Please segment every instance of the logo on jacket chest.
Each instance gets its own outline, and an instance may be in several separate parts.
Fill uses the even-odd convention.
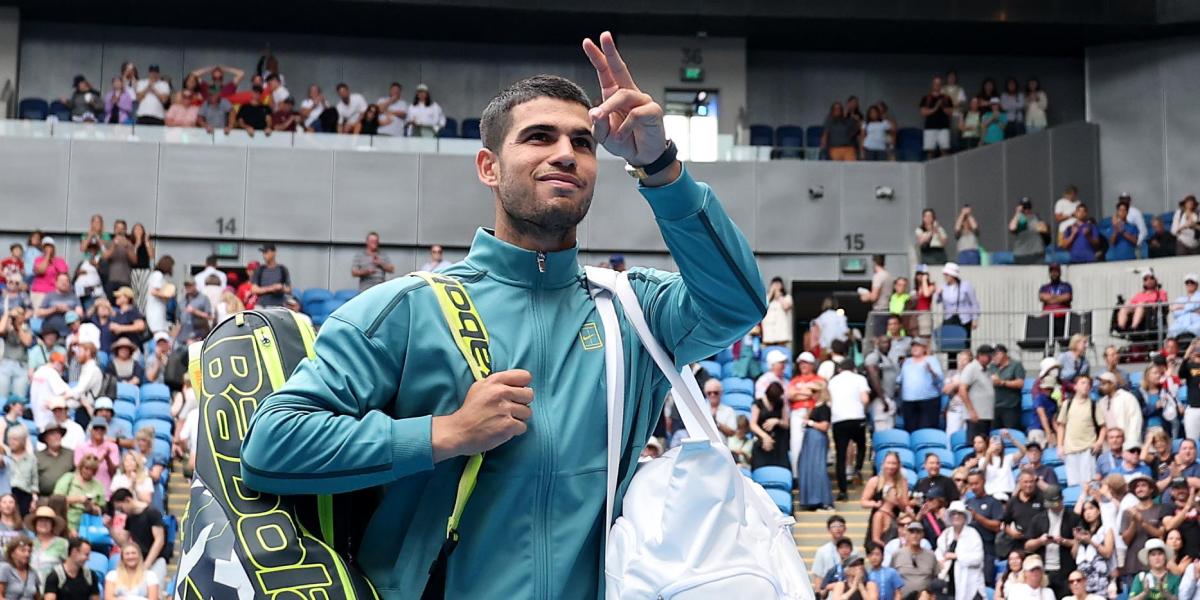
[[[597,325],[592,322],[587,322],[581,329],[579,336],[581,344],[585,351],[589,351],[599,349],[603,347],[603,343]]]

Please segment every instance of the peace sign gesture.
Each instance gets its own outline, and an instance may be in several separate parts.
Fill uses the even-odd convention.
[[[603,103],[589,111],[589,116],[594,121],[594,136],[609,152],[624,159],[634,166],[646,165],[658,159],[665,150],[667,142],[662,107],[638,88],[617,49],[611,33],[606,31],[601,34],[599,46],[590,39],[583,40],[583,49],[596,70],[602,92]]]

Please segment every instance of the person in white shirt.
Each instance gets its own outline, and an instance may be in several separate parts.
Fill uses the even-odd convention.
[[[814,581],[813,586],[818,589],[825,574],[837,564],[838,558],[835,544],[846,535],[846,523],[844,518],[839,515],[832,515],[827,520],[827,531],[832,539],[822,546],[815,552],[810,573]]]
[[[769,346],[783,346],[790,345],[792,338],[792,310],[793,304],[792,297],[787,293],[782,278],[774,277],[771,281],[767,296],[768,308],[762,322],[763,344]]]
[[[62,376],[66,366],[66,358],[61,352],[53,352],[46,363],[38,367],[33,373],[29,389],[30,406],[36,426],[43,429],[55,419],[51,411],[51,404],[56,399],[60,399],[70,390],[70,386],[65,382]]]
[[[412,104],[408,110],[406,120],[409,126],[409,135],[416,137],[437,137],[438,133],[446,125],[446,118],[442,109],[432,98],[425,83],[417,86]]]
[[[1043,571],[1043,561],[1038,555],[1033,554],[1026,557],[1022,565],[1023,582],[1013,584],[1009,593],[1005,594],[1005,600],[1056,600],[1053,590],[1047,587],[1047,581]]]
[[[831,297],[827,297],[822,302],[822,313],[810,323],[809,344],[815,342],[821,350],[830,350],[835,340],[847,341],[850,332],[847,319],[844,312],[840,311],[835,300]]]
[[[988,449],[980,462],[985,475],[985,490],[987,494],[993,496],[1001,494],[1011,496],[1017,487],[1013,475],[1014,465],[1018,465],[1025,454],[1026,448],[1017,440],[1013,438],[1009,430],[1005,429],[990,438]],[[1006,439],[1016,447],[1016,452],[1005,455],[1002,439]]]
[[[286,100],[291,96],[290,92],[283,84],[278,74],[271,73],[267,78],[265,83],[271,94],[271,100],[272,110],[276,110]]]
[[[737,413],[729,406],[721,403],[723,388],[722,384],[716,378],[711,378],[706,381],[704,388],[705,397],[709,401],[710,409],[716,425],[722,436],[727,438],[735,433],[737,428]]]
[[[1063,600],[1104,600],[1103,597],[1096,594],[1087,593],[1087,580],[1082,572],[1077,570],[1071,572],[1068,576],[1068,585],[1072,595],[1064,596]],[[1181,593],[1178,600],[1192,600],[1182,595],[1182,584],[1181,586]],[[1188,569],[1193,567],[1189,564]]]
[[[318,132],[322,131],[321,124],[321,115],[329,107],[320,87],[314,84],[310,86],[308,96],[300,103],[300,113],[305,130],[311,132]]]
[[[1058,199],[1054,206],[1054,219],[1060,232],[1065,231],[1067,227],[1075,223],[1075,210],[1081,202],[1078,198],[1078,188],[1073,184],[1069,184],[1065,189],[1062,197]]]
[[[1133,224],[1137,232],[1137,246],[1145,241],[1149,234],[1148,225],[1143,214],[1140,210],[1132,205],[1132,200],[1131,195],[1127,192],[1122,192],[1119,197],[1117,203],[1118,207],[1123,204],[1127,206],[1126,222]]]
[[[51,422],[43,429],[48,429],[57,426],[65,430],[61,440],[62,447],[73,452],[77,445],[85,443],[85,434],[81,425],[73,420],[68,415],[68,409],[67,402],[62,398],[54,398],[49,401],[48,406],[52,413]]]
[[[361,94],[351,92],[349,86],[345,83],[339,83],[336,88],[340,100],[336,107],[338,115],[338,133],[353,133],[354,126],[358,124],[368,107],[366,100]]]
[[[220,270],[216,266],[218,260],[215,255],[209,255],[205,260],[205,268],[194,276],[193,279],[198,288],[203,289],[209,276],[214,274],[219,280],[219,286],[222,291],[227,287],[227,277],[224,271]]]
[[[444,251],[442,246],[436,244],[430,247],[430,259],[421,267],[421,271],[432,272],[450,265],[450,261],[443,259]]]
[[[398,137],[405,135],[407,111],[410,105],[401,97],[402,85],[394,81],[389,88],[389,96],[378,99],[377,104],[382,112],[387,114],[391,119],[379,127],[378,134]]]
[[[1135,396],[1125,389],[1120,387],[1120,383],[1116,375],[1110,372],[1100,374],[1098,387],[1101,397],[1098,401],[1099,406],[1104,410],[1106,423],[1112,423],[1114,427],[1122,428],[1126,440],[1142,440],[1143,418],[1143,413],[1141,405]]]
[[[852,441],[856,447],[855,467],[852,473],[860,473],[866,453],[866,408],[870,401],[870,389],[866,378],[855,372],[853,361],[847,359],[839,363],[837,374],[829,380],[828,389],[830,399],[831,419],[836,459],[834,469],[836,473],[839,487],[838,501],[847,501],[848,448]]]
[[[760,399],[765,397],[767,387],[772,383],[778,383],[786,389],[788,383],[784,378],[786,364],[788,360],[786,354],[778,350],[771,350],[767,354],[768,371],[759,376],[755,385],[755,398]]]
[[[983,562],[985,558],[983,543],[979,533],[975,528],[967,526],[971,518],[970,513],[962,501],[953,501],[946,510],[949,526],[938,536],[935,555],[939,562],[941,572],[953,578],[955,591],[953,600],[975,600],[976,596],[983,596],[985,585],[983,571]]]
[[[138,81],[134,91],[137,102],[136,117],[136,124],[143,125],[163,125],[165,121],[165,105],[169,98],[171,89],[168,83],[161,79],[158,65],[149,65],[148,70],[148,77]]]

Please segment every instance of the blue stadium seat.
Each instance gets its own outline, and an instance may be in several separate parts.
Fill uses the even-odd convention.
[[[1183,440],[1178,438],[1177,438],[1172,441],[1172,448],[1173,448],[1172,452],[1174,453],[1178,452]]]
[[[960,429],[950,436],[950,448],[955,451],[959,450],[961,448],[968,447],[972,444],[968,439],[966,429]]]
[[[1023,384],[1022,391],[1023,394],[1028,394],[1032,392],[1033,387],[1036,382],[1036,377],[1026,377]]]
[[[1057,477],[1061,485],[1065,485],[1067,481],[1067,470],[1065,465],[1059,465],[1054,468],[1055,476]]]
[[[335,292],[333,297],[337,300],[344,302],[348,301],[353,298],[359,293],[358,290],[352,289],[340,289]]]
[[[912,433],[910,440],[909,446],[912,450],[916,451],[928,448],[935,448],[950,449],[950,441],[947,435],[943,430],[927,428],[918,430]]]
[[[915,452],[915,457],[918,462],[915,466],[919,466],[923,465],[925,458],[931,454],[936,454],[939,458],[942,468],[958,467],[958,464],[954,462],[955,456],[949,449],[941,447],[928,447]]]
[[[768,494],[782,513],[786,515],[792,515],[793,511],[792,494],[788,491],[770,488],[766,490]]]
[[[920,479],[917,474],[913,470],[909,469],[902,469],[902,473],[907,481],[910,490],[914,488]]]
[[[954,463],[956,466],[962,464],[968,455],[972,453],[975,450],[972,447],[968,446],[967,447],[957,448],[953,453]]]
[[[792,125],[784,125],[776,128],[776,145],[779,149],[779,156],[782,158],[802,158],[805,144],[805,131],[803,127]]]
[[[100,552],[92,551],[86,564],[88,568],[101,574],[101,579],[109,570],[110,562],[108,557]]]
[[[1053,467],[1064,465],[1063,461],[1059,455],[1056,447],[1051,446],[1043,450],[1042,464]]]
[[[1159,217],[1163,223],[1165,229],[1170,230],[1173,223],[1173,219],[1174,213],[1169,211],[1161,214]],[[1153,231],[1150,225],[1148,223],[1148,231]]]
[[[1008,251],[997,251],[991,253],[991,265],[1011,265],[1015,263],[1015,261],[1013,253]]]
[[[891,429],[882,431],[875,432],[872,437],[872,445],[877,453],[890,448],[908,448],[910,445],[910,436],[907,431],[899,429]]]
[[[968,349],[967,338],[967,332],[965,328],[959,325],[949,324],[944,324],[935,329],[934,334],[937,352],[956,352],[961,350]]]
[[[883,463],[888,453],[894,452],[898,455],[903,468],[915,469],[915,457],[913,452],[907,448],[890,448],[884,452],[877,452],[875,462],[876,472],[880,471]]]
[[[805,146],[809,148],[819,148],[821,143],[821,138],[824,132],[823,126],[809,126],[805,132]]]
[[[458,124],[456,120],[452,118],[446,118],[445,125],[438,133],[438,138],[454,138],[458,137]]]
[[[1070,255],[1068,251],[1052,247],[1048,247],[1046,251],[1044,260],[1048,264],[1056,263],[1063,264],[1068,264],[1071,262]]]
[[[749,126],[750,136],[750,145],[755,146],[773,146],[774,138],[774,132],[772,127],[768,125],[758,124],[753,124]]]
[[[97,352],[96,361],[97,359],[97,364],[102,370],[106,370],[111,361],[111,355],[107,352],[102,350]]]
[[[734,376],[735,366],[735,362],[731,361],[722,364],[722,369],[720,375],[721,378],[724,379],[730,378]]]
[[[724,349],[715,356],[715,360],[723,366],[724,365],[730,363],[734,360],[732,349],[731,347]]]
[[[153,457],[161,462],[168,463],[170,462],[172,456],[171,451],[171,443],[158,437],[153,440],[153,448],[152,453]]]
[[[1143,378],[1143,371],[1133,371],[1128,374],[1128,380],[1131,387],[1135,388],[1139,388]]]
[[[118,417],[126,418],[132,422],[136,418],[137,410],[137,405],[131,401],[121,398],[114,400],[114,414]]]
[[[71,120],[71,111],[61,100],[53,100],[49,105],[49,115],[55,115],[59,121],[70,122]]]
[[[1073,508],[1078,501],[1082,492],[1081,486],[1070,486],[1062,489],[1063,505],[1069,509]],[[1065,482],[1065,478],[1060,481]]]
[[[753,405],[754,400],[752,395],[739,392],[733,392],[729,393],[725,393],[722,397],[721,403],[731,407],[736,410],[742,410],[749,411]]]
[[[722,388],[725,393],[742,393],[752,395],[754,394],[754,381],[748,378],[731,377],[721,380]]]
[[[40,433],[40,429],[34,420],[21,417],[19,420],[25,427],[28,431],[31,439],[36,439],[39,433]]]
[[[28,120],[45,120],[50,113],[49,109],[49,105],[46,100],[39,98],[25,98],[20,101],[18,107],[18,118]]]
[[[790,469],[778,466],[764,466],[754,470],[752,474],[752,479],[766,489],[777,489],[790,492],[792,485],[792,475]]]
[[[130,402],[136,405],[140,402],[141,393],[138,387],[132,384],[122,382],[117,384],[117,392],[114,401],[123,400]]]
[[[170,404],[161,402],[144,402],[138,406],[136,413],[136,420],[140,421],[144,419],[161,419],[169,422],[173,420]]]
[[[334,298],[334,294],[330,290],[323,288],[311,288],[304,291],[304,295],[300,298],[302,306],[307,310],[310,305],[332,299]]]
[[[923,143],[923,130],[919,128],[910,128],[901,128],[897,131],[896,146],[897,161],[918,162],[924,158]]]
[[[704,361],[699,361],[699,366],[705,370],[711,377],[719,378],[721,370],[721,365],[714,361],[706,360]]]
[[[462,138],[469,139],[481,139],[480,124],[480,119],[476,118],[463,119],[460,135]]]
[[[170,443],[173,439],[171,422],[156,418],[144,418],[137,421],[135,425],[137,431],[146,427],[150,427],[154,429],[156,438]]]
[[[170,403],[170,390],[165,384],[157,383],[148,383],[141,386],[140,393],[140,404],[144,404],[148,402],[161,402]]]

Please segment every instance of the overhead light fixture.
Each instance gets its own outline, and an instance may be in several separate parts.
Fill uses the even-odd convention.
[[[823,186],[819,186],[808,189],[808,193],[810,200],[817,200],[823,198],[824,194],[824,190]]]

